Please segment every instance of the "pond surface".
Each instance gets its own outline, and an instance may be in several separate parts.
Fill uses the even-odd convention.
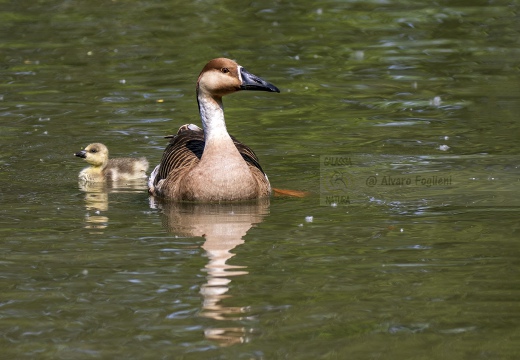
[[[0,346],[5,359],[515,359],[520,358],[520,155],[520,3],[514,0],[368,1],[150,1],[0,1],[0,149]],[[93,141],[107,144],[113,156],[146,156],[152,165],[158,164],[168,136],[184,123],[200,123],[194,92],[196,77],[208,59],[227,56],[282,89],[280,94],[245,92],[225,97],[228,130],[255,150],[274,187],[309,192],[306,198],[273,197],[269,203],[215,205],[159,204],[148,198],[144,183],[88,188],[78,186],[77,174],[86,164],[72,154]]]

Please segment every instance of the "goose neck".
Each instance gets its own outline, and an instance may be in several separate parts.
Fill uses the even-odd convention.
[[[206,143],[211,142],[214,140],[230,139],[225,123],[223,103],[221,97],[215,97],[202,94],[198,94],[198,100],[199,110],[204,131]]]

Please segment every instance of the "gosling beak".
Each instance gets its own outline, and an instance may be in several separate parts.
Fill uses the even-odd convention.
[[[82,158],[86,158],[86,151],[84,150],[82,150],[74,154],[76,156]]]
[[[262,91],[275,92],[279,93],[281,91],[277,87],[270,83],[264,80],[257,76],[250,73],[241,66],[240,71],[242,82],[240,89],[243,90],[253,90]]]

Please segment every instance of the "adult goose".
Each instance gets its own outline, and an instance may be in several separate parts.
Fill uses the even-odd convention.
[[[153,171],[148,181],[149,194],[175,201],[219,202],[257,199],[267,197],[271,194],[271,187],[268,179],[259,163],[256,155],[251,149],[228,134],[225,123],[222,97],[240,90],[255,90],[273,92],[280,92],[277,87],[250,73],[234,61],[226,58],[216,58],[207,63],[198,77],[196,93],[203,130],[194,124],[187,124],[180,127],[176,135],[167,137],[171,139],[164,152],[160,163]]]
[[[104,144],[98,143],[92,143],[80,151],[75,153],[74,155],[83,159],[92,166],[90,166],[83,169],[79,174],[79,181],[89,183],[111,181],[120,181],[147,178],[146,172],[149,166],[148,162],[145,157],[137,158],[119,158],[109,159],[109,154],[108,149]]]

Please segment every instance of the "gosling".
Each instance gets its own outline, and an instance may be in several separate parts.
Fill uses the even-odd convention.
[[[99,182],[112,181],[112,182],[147,178],[146,172],[149,166],[148,162],[145,157],[135,158],[121,158],[109,159],[109,154],[108,149],[104,144],[98,143],[93,143],[73,155],[85,159],[91,166],[84,168],[79,174],[79,181],[88,183],[95,182]]]

